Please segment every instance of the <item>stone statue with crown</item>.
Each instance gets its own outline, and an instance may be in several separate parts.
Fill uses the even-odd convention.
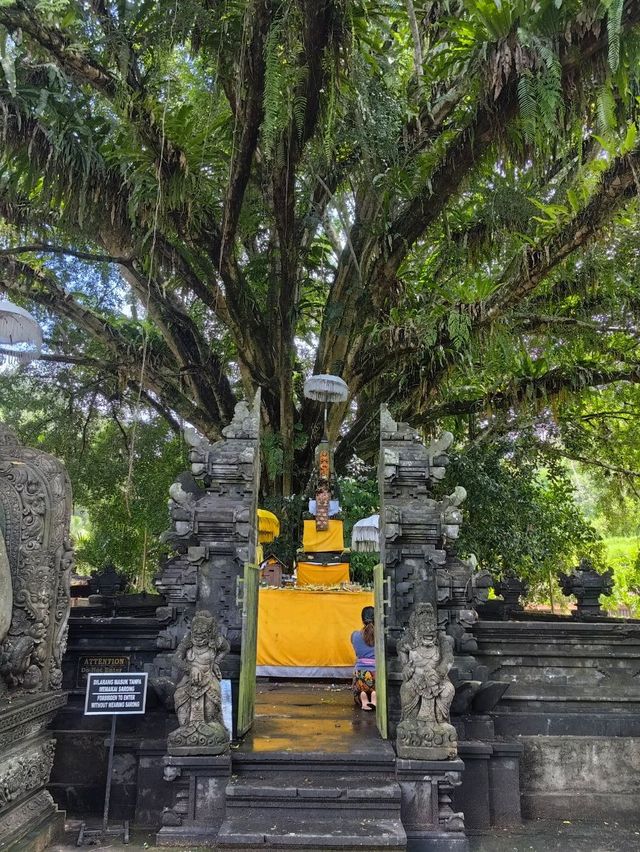
[[[222,714],[220,661],[229,650],[229,642],[222,636],[215,619],[207,610],[200,610],[193,619],[190,631],[180,644],[174,656],[175,665],[183,673],[175,692],[175,707],[180,727],[169,735],[169,754],[221,754],[229,750],[230,734],[223,721]]]
[[[402,670],[402,684],[400,688],[401,720],[397,728],[397,752],[399,757],[432,760],[453,759],[457,754],[457,734],[449,719],[449,710],[455,694],[455,688],[447,675],[453,663],[453,639],[438,630],[436,613],[431,603],[417,603],[412,611],[408,625],[399,641],[397,648]]]

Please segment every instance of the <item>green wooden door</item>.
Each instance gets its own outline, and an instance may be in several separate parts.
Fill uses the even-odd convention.
[[[376,679],[376,694],[377,698],[376,719],[380,734],[383,739],[388,739],[387,698],[385,624],[384,568],[381,563],[374,567],[374,595],[375,617],[374,623],[375,635]]]
[[[240,736],[247,732],[253,724],[255,708],[256,674],[258,607],[259,583],[259,566],[246,563],[244,569],[243,589],[241,663],[238,706],[237,735]]]

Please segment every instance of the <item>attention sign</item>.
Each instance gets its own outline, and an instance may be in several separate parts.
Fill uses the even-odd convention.
[[[76,682],[76,687],[82,687],[86,686],[88,673],[129,672],[131,658],[127,655],[92,655],[90,656],[80,656],[78,660]]]
[[[147,680],[148,676],[147,672],[141,673],[101,673],[89,672],[87,676],[87,686],[85,704],[85,715],[144,714],[145,710]]]

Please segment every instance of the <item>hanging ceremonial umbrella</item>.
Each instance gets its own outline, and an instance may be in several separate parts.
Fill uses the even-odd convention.
[[[344,381],[339,377],[327,374],[318,374],[310,377],[305,381],[303,389],[304,397],[324,403],[324,431],[326,436],[327,410],[328,403],[342,402],[348,400],[348,387]]]
[[[280,524],[276,515],[264,509],[257,509],[259,541],[261,543],[270,543],[280,535]]]
[[[0,372],[13,372],[23,365],[39,357],[42,346],[42,332],[35,318],[25,310],[7,300],[0,300]]]
[[[379,513],[360,520],[354,524],[352,531],[351,549],[356,552],[376,552],[380,550],[379,533]]]

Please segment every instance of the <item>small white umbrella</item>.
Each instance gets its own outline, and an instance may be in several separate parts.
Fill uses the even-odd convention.
[[[319,374],[312,376],[305,380],[303,391],[306,398],[316,400],[324,403],[324,431],[326,436],[327,410],[327,404],[332,403],[346,401],[348,398],[348,385],[339,377],[327,374]]]
[[[379,535],[379,513],[360,520],[354,524],[352,531],[351,549],[356,552],[375,552],[380,550]]]
[[[0,300],[0,370],[5,373],[15,371],[18,367],[40,356],[42,345],[42,332],[35,318],[25,310],[7,300]]]

